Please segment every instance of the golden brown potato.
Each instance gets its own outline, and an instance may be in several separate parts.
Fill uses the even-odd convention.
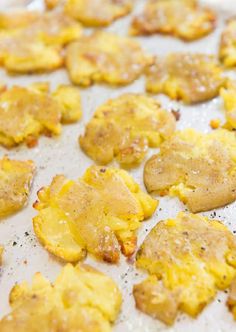
[[[148,0],[144,9],[144,12],[134,18],[131,25],[130,33],[134,35],[144,35],[158,33],[172,35],[187,41],[192,41],[203,37],[213,31],[215,27],[216,15],[213,11],[207,8],[200,7],[197,1],[193,0]]]
[[[10,332],[14,331],[21,332],[76,332],[111,332],[112,323],[116,320],[120,310],[122,299],[121,293],[113,280],[109,277],[87,265],[80,264],[74,267],[68,263],[61,271],[53,285],[39,273],[35,273],[31,286],[27,282],[14,286],[10,294],[10,303],[13,310],[0,321],[0,328],[1,332]]]
[[[235,201],[236,197],[236,138],[235,133],[222,129],[216,130],[208,134],[203,134],[191,129],[186,129],[176,133],[170,140],[163,143],[160,148],[160,152],[149,159],[145,165],[144,176],[144,181],[148,192],[155,192],[161,195],[167,195],[176,196],[186,203],[191,212],[196,212],[205,211],[220,207]]]
[[[33,224],[36,235],[48,251],[61,258],[67,261],[74,262],[83,259],[88,251],[98,258],[108,262],[115,263],[119,262],[120,252],[120,246],[122,253],[126,256],[130,256],[135,252],[137,239],[136,231],[141,225],[141,221],[151,216],[154,212],[158,202],[142,191],[127,172],[113,168],[106,168],[98,166],[91,166],[87,170],[82,178],[76,181],[68,180],[65,176],[61,175],[56,176],[49,187],[42,188],[38,193],[39,201],[35,202],[34,207],[39,213],[33,220]]]
[[[4,249],[1,245],[0,248],[0,267],[2,264],[2,258],[4,250]]]
[[[62,66],[63,62],[63,59],[61,51],[63,46],[81,36],[82,31],[80,25],[71,18],[60,12],[44,13],[34,17],[35,13],[28,12],[29,20],[27,20],[27,13],[19,12],[18,15],[11,16],[10,22],[7,27],[5,23],[5,29],[0,30],[0,64],[6,68],[9,72],[24,73],[47,71],[56,69]],[[4,22],[4,15],[6,15],[5,20],[8,21],[8,14],[1,14],[0,21]]]
[[[60,0],[45,0],[45,4],[46,8],[50,10],[55,8],[60,2]]]
[[[236,47],[235,43],[236,27],[236,19],[235,17],[227,21],[226,26],[223,31],[221,37],[220,45],[219,50],[219,57],[223,64],[227,67],[232,67],[236,66]]]
[[[67,0],[65,7],[65,12],[69,15],[76,19],[86,26],[98,27],[110,25],[113,21],[119,18],[128,14],[132,10],[133,4],[133,0],[94,0]]]
[[[222,70],[214,57],[212,56],[202,54],[180,53],[172,53],[163,58],[157,57],[155,62],[147,71],[146,91],[154,93],[163,93],[174,99],[179,100],[179,99],[188,104],[206,101],[215,97],[219,94],[220,88],[226,84],[226,79],[222,75]]]
[[[36,145],[38,136],[43,133],[53,135],[59,135],[61,131],[61,122],[74,122],[80,119],[81,115],[81,107],[79,90],[74,87],[62,85],[58,87],[54,93],[50,94],[48,90],[50,85],[39,83],[26,87],[14,86],[0,94],[0,144],[8,148],[15,146],[25,141],[30,147]]]
[[[33,162],[29,160],[27,161],[10,160],[8,157],[4,156],[0,161],[0,218],[10,214],[14,213],[22,208],[27,203],[32,181],[34,176],[35,170],[35,166]],[[0,257],[2,252],[0,246]]]
[[[160,320],[169,325],[173,324],[179,309],[195,318],[202,310],[215,296],[217,289],[223,290],[229,287],[236,274],[236,240],[226,226],[215,220],[210,220],[205,217],[199,215],[189,214],[181,212],[175,219],[169,219],[164,221],[160,221],[151,231],[146,238],[137,254],[137,267],[147,270],[151,274],[148,278],[139,284],[135,285],[133,291],[137,307],[142,311]]]
[[[146,154],[148,147],[158,147],[162,141],[171,136],[175,129],[175,119],[173,115],[162,109],[160,103],[154,99],[140,94],[124,94],[117,98],[108,100],[107,102],[99,107],[86,127],[85,134],[79,138],[81,148],[93,159],[100,164],[107,164],[116,158],[118,162],[124,166],[134,166],[138,164],[142,161]]]
[[[236,278],[234,278],[230,287],[229,296],[228,295],[227,305],[229,309],[232,313],[235,320],[236,320]]]
[[[105,82],[114,85],[123,85],[131,83],[141,75],[147,66],[153,62],[153,57],[145,55],[139,43],[127,37],[123,37],[103,31],[96,31],[90,35],[81,37],[80,39],[72,43],[67,47],[66,64],[71,81],[76,84],[84,86],[88,86],[95,82]]]
[[[220,91],[220,94],[223,100],[225,113],[226,122],[224,126],[226,128],[230,130],[232,130],[236,129],[236,81],[228,81],[226,88],[222,88]]]
[[[0,12],[0,30],[9,29],[14,29],[23,28],[33,23],[40,18],[40,13],[36,11],[28,11],[18,10],[16,11],[11,11],[10,13],[6,12]]]

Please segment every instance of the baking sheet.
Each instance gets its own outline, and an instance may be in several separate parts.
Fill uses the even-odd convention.
[[[39,188],[50,183],[53,176],[57,174],[64,174],[68,177],[74,179],[80,177],[92,162],[80,149],[78,143],[78,135],[83,133],[84,127],[97,107],[109,98],[115,97],[125,92],[144,92],[144,78],[141,78],[127,87],[113,89],[107,86],[97,85],[87,89],[81,89],[83,108],[83,117],[81,121],[73,125],[64,126],[62,135],[56,139],[41,137],[37,148],[29,149],[23,146],[8,151],[0,146],[0,157],[7,153],[11,158],[22,159],[33,159],[37,166],[37,172],[34,182],[28,206],[18,213],[0,222],[0,243],[5,246],[4,262],[0,272],[0,318],[9,311],[8,300],[9,291],[15,283],[24,280],[30,281],[34,273],[39,271],[53,281],[64,264],[52,256],[40,245],[34,235],[31,219],[36,214],[31,204],[36,200],[36,193]],[[120,264],[116,266],[97,262],[89,256],[85,261],[111,276],[118,284],[123,294],[124,300],[122,310],[113,331],[118,332],[152,332],[156,331],[197,332],[227,332],[236,330],[236,324],[233,320],[225,305],[227,294],[219,292],[214,302],[207,306],[195,321],[186,315],[181,314],[173,327],[169,328],[157,320],[151,318],[135,309],[132,293],[132,285],[145,278],[145,274],[135,268],[122,256]],[[219,38],[225,19],[236,12],[236,3],[232,0],[205,0],[204,3],[209,3],[217,9],[219,16],[218,26],[214,33],[201,40],[187,44],[177,39],[157,35],[149,37],[137,38],[147,52],[162,55],[172,51],[183,51],[213,53],[217,53]],[[178,123],[178,129],[192,127],[204,132],[210,131],[209,123],[212,118],[224,119],[221,99],[217,98],[209,102],[189,107],[173,101],[164,96],[157,97],[167,109],[180,109],[181,117]],[[151,219],[143,223],[138,235],[138,245],[142,242],[148,232],[156,223],[162,219],[173,217],[186,207],[177,199],[165,197],[160,199],[159,207]],[[63,69],[50,74],[31,76],[7,76],[4,70],[0,70],[0,80],[10,86],[14,84],[26,85],[36,81],[50,81],[52,89],[61,83],[69,83],[68,76]],[[236,202],[224,208],[205,213],[208,217],[213,218],[213,211],[217,212],[215,218],[228,225],[232,231],[236,230]],[[32,1],[22,0],[0,0],[0,10],[14,8],[18,4],[30,3],[27,8],[43,9],[41,0]],[[121,19],[106,29],[124,36],[127,32],[131,16]],[[143,165],[130,171],[137,182],[142,186]],[[137,0],[137,6],[134,12],[139,12],[146,0]],[[154,153],[154,149],[150,149],[147,158]],[[227,75],[235,76],[234,72],[228,72]]]

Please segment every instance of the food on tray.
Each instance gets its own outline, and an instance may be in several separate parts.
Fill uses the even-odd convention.
[[[4,249],[1,245],[0,247],[0,267],[2,264],[2,258]]]
[[[220,94],[223,100],[224,104],[225,114],[226,120],[225,127],[228,129],[232,130],[236,129],[236,81],[228,81],[227,85],[225,89],[223,87],[220,91]]]
[[[74,122],[80,119],[81,115],[81,110],[80,95],[78,89],[72,86],[62,85],[57,88],[55,92],[51,93],[49,91],[49,85],[46,83],[37,83],[26,87],[14,86],[0,93],[0,144],[8,148],[12,147],[24,142],[29,146],[33,146],[37,143],[37,139],[40,134],[59,135],[61,131],[61,122]]]
[[[172,35],[187,41],[192,41],[204,37],[214,30],[215,27],[216,17],[215,13],[211,10],[200,6],[197,1],[193,0],[148,0],[145,5],[144,12],[134,18],[131,25],[130,32],[134,35],[144,35],[158,33]]]
[[[85,134],[80,137],[80,146],[92,159],[101,164],[107,164],[115,158],[119,163],[125,166],[134,166],[140,163],[144,158],[149,147],[158,147],[162,141],[166,139],[172,135],[175,129],[175,119],[173,114],[162,109],[160,103],[154,99],[144,95],[138,94],[124,94],[117,98],[109,100],[98,108],[93,117],[87,125],[85,130]]]
[[[0,64],[9,71],[20,73],[29,73],[33,72],[53,70],[61,66],[63,62],[62,49],[63,46],[81,36],[82,32],[81,26],[71,18],[60,12],[54,12],[41,14],[33,12],[28,12],[29,20],[26,13],[20,12],[13,14],[1,14],[0,21],[4,22],[4,15],[5,15],[5,20],[11,22],[7,24],[2,24],[3,29],[0,29]]]
[[[103,31],[96,31],[90,35],[84,36],[72,43],[67,48],[66,61],[66,65],[72,82],[79,85],[88,86],[95,82],[104,82],[115,85],[123,85],[131,83],[136,79],[144,72],[145,68],[153,62],[153,57],[145,54],[138,42],[128,37],[123,37]]]
[[[33,220],[34,229],[38,238],[48,251],[61,258],[67,261],[74,262],[83,259],[88,251],[100,259],[112,263],[118,263],[120,255],[120,249],[125,256],[130,256],[135,252],[137,239],[136,231],[141,225],[141,221],[151,216],[155,210],[158,202],[142,191],[129,174],[123,170],[98,166],[91,166],[85,173],[83,177],[77,180],[69,180],[64,175],[59,175],[54,178],[50,186],[42,188],[38,193],[38,200],[34,204],[34,208],[38,210],[38,214]]]
[[[29,160],[25,161],[12,160],[5,156],[0,160],[0,218],[10,214],[14,213],[24,207],[25,204],[27,203],[32,181],[34,176],[35,170],[35,166],[33,162]],[[2,252],[0,246],[0,257]]]
[[[96,26],[94,27],[102,26],[106,26],[110,24],[115,20],[128,14],[132,10],[133,4],[133,0],[85,0],[87,1],[81,0],[67,0],[65,7],[65,12],[69,15],[78,20],[83,24],[87,26]]]
[[[232,313],[235,320],[236,320],[236,278],[234,278],[233,282],[231,284],[228,298],[227,303],[227,305],[229,309]]]
[[[160,320],[169,325],[173,324],[180,309],[182,311],[195,318],[202,310],[215,296],[218,289],[223,290],[229,287],[236,274],[236,241],[233,235],[226,226],[218,221],[209,219],[199,215],[189,214],[181,212],[176,219],[168,219],[164,221],[160,221],[151,231],[146,238],[137,254],[137,267],[147,270],[151,274],[148,278],[142,282],[134,286],[133,291],[137,307],[142,311]]]
[[[224,129],[217,129],[208,134],[204,134],[191,129],[186,129],[178,132],[160,146],[160,152],[150,158],[145,165],[144,174],[144,181],[148,192],[157,193],[161,195],[166,195],[177,196],[182,202],[186,203],[188,208],[193,212],[205,211],[220,207],[230,203],[236,200],[236,137],[234,133]]]
[[[235,42],[236,28],[236,19],[235,17],[229,20],[228,19],[226,26],[223,31],[221,37],[219,52],[219,57],[220,59],[226,67],[231,67],[236,66],[236,46]]]
[[[0,30],[1,32],[6,29],[16,29],[23,28],[30,25],[30,24],[35,23],[35,21],[39,20],[40,16],[40,13],[36,11],[32,11],[18,10],[16,11],[11,11],[10,13],[6,12],[0,12]]]
[[[215,97],[218,96],[220,88],[225,85],[227,79],[222,76],[222,70],[216,59],[212,56],[202,54],[182,53],[172,53],[164,57],[157,57],[153,65],[151,65],[147,71],[146,91],[154,93],[163,93],[167,95],[172,99],[181,100],[189,104],[206,101]]]
[[[78,265],[74,267],[68,263],[61,271],[54,284],[51,284],[48,279],[44,278],[41,273],[36,273],[33,278],[32,284],[25,282],[15,285],[11,291],[9,299],[12,311],[0,321],[0,328],[1,332],[10,332],[14,331],[21,332],[57,332],[61,331],[70,332],[78,331],[83,332],[110,332],[112,328],[112,324],[116,319],[120,311],[122,300],[121,294],[116,284],[111,278],[87,265]]]

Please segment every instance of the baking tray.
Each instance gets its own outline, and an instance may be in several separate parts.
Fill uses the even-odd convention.
[[[37,166],[37,173],[33,185],[29,203],[22,211],[0,222],[0,243],[5,246],[4,260],[0,275],[0,317],[9,312],[8,297],[9,291],[15,283],[25,280],[30,281],[34,273],[38,271],[53,281],[60,270],[63,264],[45,250],[36,239],[32,227],[32,218],[36,213],[32,207],[32,203],[36,200],[36,193],[39,188],[50,183],[53,176],[57,174],[64,174],[68,177],[74,179],[80,177],[92,162],[80,149],[78,143],[78,136],[84,131],[84,127],[97,107],[109,98],[118,96],[125,92],[144,92],[145,78],[141,78],[130,85],[115,89],[107,86],[95,85],[87,89],[81,89],[83,109],[83,117],[81,121],[73,125],[64,126],[62,135],[58,138],[40,137],[38,147],[29,150],[24,145],[9,151],[0,147],[0,157],[7,153],[12,158],[34,160]],[[170,328],[135,309],[134,300],[132,294],[132,285],[145,278],[145,274],[136,268],[122,256],[119,266],[96,262],[93,258],[87,257],[86,262],[99,269],[112,277],[118,284],[123,294],[123,304],[122,311],[113,330],[115,332],[155,332],[159,331],[194,332],[227,332],[236,330],[236,324],[225,306],[227,295],[223,292],[219,292],[214,301],[204,309],[197,319],[192,319],[183,314],[179,316],[174,326]],[[234,0],[204,0],[218,11],[218,22],[217,29],[210,35],[196,42],[185,43],[177,39],[158,35],[138,38],[144,49],[152,54],[165,54],[172,51],[183,51],[213,53],[217,54],[220,35],[226,18],[236,13],[236,4]],[[177,124],[179,129],[192,127],[204,132],[210,131],[209,123],[212,118],[224,119],[221,99],[217,98],[209,102],[191,106],[185,106],[161,95],[157,97],[166,109],[180,109],[181,117]],[[161,219],[175,217],[178,212],[186,208],[178,199],[165,197],[160,199],[160,203],[153,217],[149,220],[143,223],[138,235],[138,245],[142,242],[149,230]],[[61,83],[70,83],[67,74],[63,69],[50,74],[21,76],[8,76],[4,70],[0,70],[1,80],[9,86],[19,84],[24,86],[36,81],[50,81],[52,89]],[[223,208],[205,213],[208,217],[219,219],[233,231],[236,230],[236,202]],[[29,9],[43,9],[42,0],[31,1],[23,0],[0,0],[0,10],[8,10],[27,3]],[[127,34],[131,15],[115,22],[107,30],[123,35]],[[130,171],[130,172],[143,189],[143,165]],[[138,0],[134,13],[139,12],[146,1]],[[154,153],[155,149],[150,149],[147,158]],[[225,73],[233,77],[236,76],[233,71]]]

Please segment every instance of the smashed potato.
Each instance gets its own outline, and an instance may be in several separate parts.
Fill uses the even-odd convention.
[[[109,277],[87,265],[78,265],[74,267],[68,263],[61,271],[53,285],[39,273],[35,273],[31,286],[26,282],[14,286],[10,294],[10,303],[13,310],[0,321],[0,328],[1,332],[10,332],[14,331],[21,332],[31,331],[38,332],[57,332],[61,331],[72,332],[78,331],[83,332],[110,332],[113,323],[119,314],[122,298],[120,291],[114,281]]]
[[[115,263],[119,261],[120,253],[120,247],[123,254],[128,257],[134,253],[136,246],[136,230],[141,226],[141,221],[151,216],[154,212],[158,202],[152,198],[141,190],[128,173],[122,170],[97,166],[91,166],[87,170],[82,178],[76,181],[68,180],[65,176],[61,175],[56,176],[49,187],[42,188],[38,193],[39,200],[35,202],[34,207],[38,211],[38,215],[33,219],[33,224],[36,235],[48,251],[61,258],[67,261],[74,262],[83,259],[88,251],[100,259],[108,262]]]
[[[188,104],[206,101],[217,96],[221,87],[225,84],[226,80],[222,75],[222,70],[213,56],[201,54],[181,53],[172,53],[163,58],[157,57],[155,62],[147,71],[146,91],[154,93],[163,93],[174,99],[179,100],[179,99]]]
[[[38,137],[41,133],[53,135],[59,135],[61,131],[61,122],[74,122],[80,119],[81,115],[81,107],[79,91],[74,87],[63,85],[59,86],[56,91],[51,94],[49,92],[49,85],[40,83],[38,84],[33,84],[27,87],[14,86],[0,94],[0,144],[8,148],[15,146],[25,141],[30,146],[36,142]]]
[[[11,72],[22,73],[28,73],[54,70],[62,66],[63,62],[62,51],[63,46],[81,36],[82,30],[80,25],[71,18],[60,12],[55,12],[43,14],[32,12],[20,12],[12,17],[12,14],[1,14],[0,19],[0,23],[5,21],[10,23],[4,25],[5,29],[0,30],[0,65],[1,65]],[[10,15],[10,21],[8,18]]]
[[[232,313],[235,320],[236,320],[236,279],[235,277],[230,286],[229,297],[228,295],[227,305],[229,309]]]
[[[221,38],[219,52],[219,57],[223,64],[227,67],[232,67],[236,66],[236,46],[235,42],[236,28],[236,19],[235,17],[227,21],[227,24],[222,33]]]
[[[162,109],[160,104],[155,99],[139,94],[124,94],[117,98],[108,100],[106,103],[99,107],[86,127],[84,136],[80,136],[80,146],[92,159],[101,164],[107,164],[115,158],[123,165],[130,166],[138,164],[141,162],[146,154],[148,147],[158,147],[162,141],[169,137],[175,131],[175,119],[173,115]]]
[[[4,249],[1,245],[0,248],[0,267],[2,264],[2,258],[4,250]]]
[[[224,126],[228,129],[232,130],[236,129],[236,81],[228,81],[226,88],[222,88],[220,91],[220,94],[223,100],[224,104],[226,122]]]
[[[216,16],[214,12],[207,8],[200,7],[197,1],[193,0],[148,0],[143,13],[133,19],[130,30],[130,33],[134,35],[144,35],[156,33],[169,34],[187,41],[192,41],[204,37],[214,30],[215,26]]]
[[[96,31],[90,35],[81,37],[80,39],[72,43],[67,47],[66,64],[71,81],[76,84],[84,86],[88,86],[95,82],[104,82],[115,85],[129,84],[140,76],[146,67],[153,62],[153,57],[145,55],[139,43],[131,39],[132,38],[123,37],[103,31]]]
[[[14,213],[22,208],[27,203],[30,190],[35,171],[35,167],[33,161],[25,161],[11,160],[5,156],[0,160],[0,218],[10,214]],[[0,246],[0,257],[2,252]]]
[[[86,26],[98,27],[110,25],[113,21],[119,18],[128,14],[132,10],[133,4],[133,0],[85,0],[87,1],[81,0],[67,0],[66,2],[65,11],[66,13],[79,21]]]
[[[176,219],[169,219],[164,221],[160,221],[149,233],[137,254],[137,267],[147,270],[151,274],[148,278],[142,282],[134,286],[133,291],[137,307],[142,311],[160,320],[169,325],[173,324],[179,309],[195,318],[209,302],[215,297],[217,289],[223,290],[229,287],[236,274],[236,240],[226,226],[215,220],[210,220],[205,217],[199,215],[189,214],[181,212]]]
[[[160,152],[149,159],[145,165],[144,174],[144,181],[148,192],[155,192],[161,195],[167,195],[176,196],[187,205],[191,212],[196,212],[205,211],[220,207],[235,201],[236,197],[236,139],[235,134],[227,130],[221,129],[215,130],[208,134],[199,133],[193,129],[186,129],[175,133],[170,140],[163,143],[160,148]]]

